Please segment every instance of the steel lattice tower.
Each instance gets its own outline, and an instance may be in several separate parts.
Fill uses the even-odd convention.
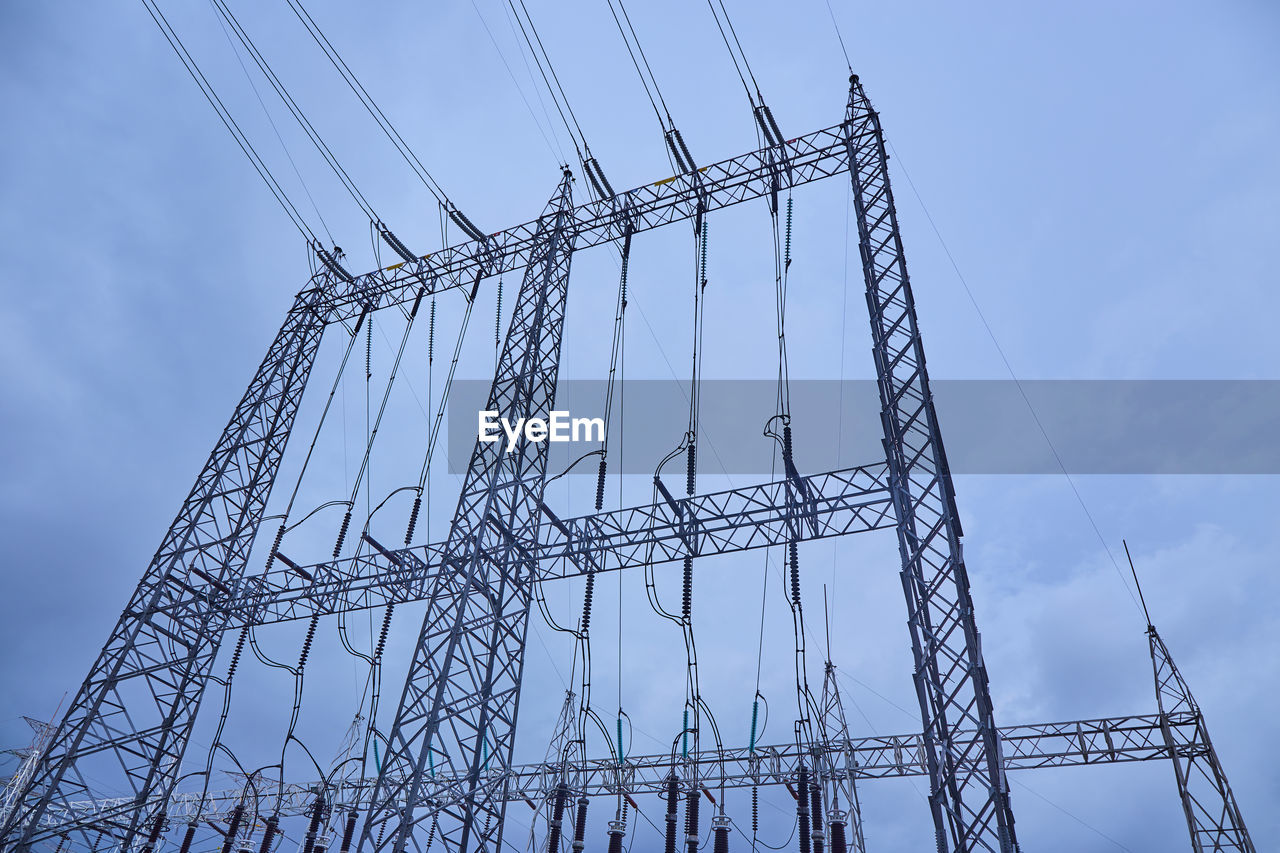
[[[156,851],[174,819],[225,814],[233,794],[174,792],[191,732],[223,635],[245,627],[425,599],[428,607],[379,777],[345,782],[328,793],[330,809],[363,798],[371,803],[358,848],[420,851],[429,821],[448,851],[493,850],[500,842],[507,802],[546,796],[561,767],[511,763],[532,586],[578,575],[891,528],[897,531],[921,722],[919,734],[851,739],[838,695],[824,687],[821,749],[787,745],[705,750],[689,755],[688,765],[721,767],[728,787],[792,781],[801,762],[818,769],[820,783],[842,791],[858,850],[863,849],[854,781],[923,774],[930,782],[929,807],[939,853],[1018,850],[1006,772],[1027,768],[1170,759],[1195,850],[1254,850],[1198,709],[1154,628],[1148,629],[1157,690],[1157,714],[997,727],[961,545],[962,530],[931,392],[893,199],[880,120],[854,75],[844,123],[604,199],[573,207],[567,171],[543,215],[535,221],[357,277],[328,264],[299,296],[91,671],[13,801],[2,831],[5,850],[90,849],[103,837],[114,851]],[[488,277],[523,268],[523,282],[490,392],[489,408],[512,418],[547,412],[554,402],[572,253],[846,172],[851,178],[881,404],[886,459],[840,471],[804,476],[791,465],[781,481],[562,520],[544,504],[545,444],[526,443],[513,455],[478,442],[446,541],[391,551],[379,546],[362,555],[248,577],[244,571],[324,329],[451,288],[474,290]],[[659,755],[584,760],[573,775],[580,791],[657,793],[678,760]],[[282,816],[320,808],[311,785],[289,785]],[[111,799],[94,797],[87,776],[131,794]]]

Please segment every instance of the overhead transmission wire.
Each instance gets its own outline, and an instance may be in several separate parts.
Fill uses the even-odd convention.
[[[331,243],[337,243],[311,192],[309,187],[285,141],[252,76],[249,72],[239,49],[235,46],[225,20],[218,13],[217,6],[211,1],[210,6],[245,77],[291,167]]]
[[[848,70],[852,75],[852,67],[849,55],[840,27],[830,0],[825,0],[826,7],[832,22],[833,27],[841,48]]]
[[[770,147],[782,146],[784,138],[776,121],[761,92],[760,88],[735,29],[722,0],[707,0],[708,5],[750,104],[760,137]]]
[[[724,814],[725,769],[723,759],[723,743],[715,717],[701,695],[692,613],[693,593],[693,554],[686,554],[683,561],[681,607],[678,615],[668,611],[661,605],[651,565],[645,568],[646,595],[653,610],[660,616],[680,625],[686,652],[686,691],[682,728],[672,743],[672,759],[684,765],[688,778],[684,780],[687,796],[686,837],[698,836],[698,803],[703,791],[696,755],[700,748],[701,723],[704,718],[710,727],[719,760],[721,798],[719,804],[720,816]],[[683,453],[686,458],[686,496],[693,497],[696,492],[696,460],[702,364],[703,360],[702,339],[705,289],[708,281],[707,272],[708,229],[704,211],[700,205],[695,227],[694,255],[695,273],[693,333],[689,421],[680,443],[659,464],[654,474],[654,500],[673,500],[661,479],[662,468]],[[675,796],[681,781],[673,771],[667,781],[669,798]],[[668,820],[674,820],[675,804],[668,802]]]
[[[552,141],[555,134],[548,136],[548,129],[543,126],[532,106],[493,32],[475,0],[471,0],[471,5],[510,78],[549,151],[558,164],[563,164],[566,160],[563,150],[559,148],[559,140]],[[540,95],[536,93],[549,129],[553,124]],[[514,25],[511,26],[514,34]]]
[[[363,194],[304,112],[290,93],[224,0],[210,0],[220,19],[220,24],[229,25],[239,41],[268,82],[351,197],[366,215],[373,221],[380,221],[371,204]],[[258,89],[254,86],[255,95]]]
[[[1030,399],[1022,382],[1019,378],[956,261],[896,149],[888,142],[888,147],[901,168],[914,195],[960,282],[964,291],[1006,370],[1012,380],[1063,476],[1068,484],[1096,537],[1102,546],[1122,585],[1136,608],[1141,609],[1138,601],[1098,524]]]
[[[372,323],[367,330],[369,334],[366,352],[366,408],[367,436],[366,445],[347,504],[347,508],[333,551],[334,560],[340,554],[358,496],[362,480],[369,473],[372,452],[399,370],[408,341],[426,291],[424,285],[419,291],[411,308],[406,315],[406,323],[375,418],[369,423],[369,384],[372,377],[371,364],[371,341]],[[361,538],[362,543],[368,532],[373,510],[370,509],[366,518]]]
[[[411,539],[416,525],[424,493],[427,489],[430,466],[436,449],[444,413],[447,406],[461,353],[463,343],[475,302],[475,297],[482,277],[478,274],[471,293],[464,295],[466,302],[445,383],[429,432],[427,443],[416,487],[416,497],[409,519],[405,538],[407,545]],[[434,323],[432,324],[429,342],[429,365],[433,364],[434,354]],[[431,317],[435,317],[434,300]]]
[[[591,156],[580,126],[529,13],[523,0],[507,0],[507,4],[552,99],[558,113],[568,132],[580,162]]]
[[[706,0],[727,50],[753,109],[764,103],[760,93],[760,89],[722,0]],[[748,85],[747,76],[752,82]],[[717,3],[721,11],[717,12]]]
[[[291,9],[350,89],[422,183],[460,228],[476,241],[484,242],[486,235],[454,205],[446,193],[343,58],[300,0],[285,0]]]
[[[140,0],[205,98],[214,109],[221,121],[293,224],[310,245],[316,240],[316,235],[307,224],[305,218],[293,203],[289,196],[233,117],[170,23],[159,8],[155,0]]]
[[[606,177],[598,161],[592,154],[587,140],[549,55],[542,41],[524,0],[507,0],[507,5],[551,98],[571,140],[580,165],[598,199],[602,200],[614,196],[615,192]]]
[[[667,156],[675,172],[693,174],[697,182],[697,167],[682,136],[675,123],[625,6],[624,0],[608,0],[610,11],[663,132]]]
[[[644,88],[647,97],[664,132],[674,126],[670,112],[626,9],[623,0],[607,0],[611,14],[622,37],[632,62]]]

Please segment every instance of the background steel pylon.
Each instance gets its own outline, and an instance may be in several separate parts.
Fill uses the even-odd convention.
[[[1007,784],[961,544],[962,530],[955,505],[952,481],[937,422],[888,172],[888,158],[879,119],[856,75],[852,76],[846,128],[850,170],[882,411],[881,416],[895,512],[914,661],[914,680],[921,713],[932,810],[938,853],[984,850],[1012,853],[1018,850]]]
[[[52,737],[35,773],[28,780],[0,835],[3,849],[24,851],[54,834],[105,834],[127,850],[141,830],[159,835],[163,816],[227,622],[226,608],[243,573],[311,369],[325,323],[315,308],[324,291],[322,276],[297,299],[104,646]],[[133,794],[129,801],[101,810],[91,825],[81,820],[41,823],[47,813],[70,814],[69,802],[94,796],[85,779],[92,777],[96,784]]]
[[[833,796],[826,798],[831,808],[828,816],[816,816],[814,820],[844,821],[843,833],[850,853],[867,853],[855,776],[857,761],[850,747],[851,739],[834,665],[829,659],[825,664],[824,681],[821,695],[819,724],[825,749],[822,759],[822,777],[831,784]],[[829,829],[827,838],[832,838],[833,850],[835,833]],[[837,764],[837,758],[843,759],[843,767]]]
[[[476,442],[445,548],[444,570],[437,573],[359,848],[417,850],[416,825],[425,818],[439,819],[438,839],[447,851],[494,850],[500,845],[505,808],[504,771],[511,765],[528,619],[537,566],[530,554],[537,544],[547,457],[547,442],[521,441],[508,453],[504,442]],[[538,221],[535,242],[485,408],[514,424],[521,418],[549,416],[555,400],[570,264],[575,234],[572,227],[571,174],[566,170],[554,198]],[[463,777],[461,799],[442,805],[425,801],[423,782],[432,761],[439,770],[458,773]]]
[[[1244,851],[1254,853],[1255,849],[1209,736],[1202,713],[1153,624],[1148,624],[1147,629],[1162,731],[1174,769],[1177,786],[1195,853],[1214,851]]]

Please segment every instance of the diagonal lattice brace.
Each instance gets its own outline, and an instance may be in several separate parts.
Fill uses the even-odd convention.
[[[889,528],[894,525],[885,464],[879,464],[799,477],[810,497],[812,525],[800,524],[798,535],[791,532],[792,499],[787,496],[791,481],[777,481],[675,500],[678,511],[664,502],[563,519],[553,518],[540,529],[540,542],[529,550],[537,565],[540,582],[581,575],[589,564],[605,572],[681,560],[690,541],[695,553],[704,556],[732,553],[780,544],[792,539],[811,540]],[[228,604],[230,626],[264,624],[421,600],[431,593],[433,576],[442,568],[448,548],[448,541],[388,551],[370,549],[355,556],[301,567],[301,572],[286,566],[242,581],[236,599]],[[693,534],[685,533],[685,517],[698,520]]]
[[[895,512],[914,661],[914,678],[922,719],[925,762],[930,780],[930,803],[939,853],[967,853],[981,850],[1014,853],[1017,849],[1013,817],[960,540],[962,534],[950,474],[937,423],[888,173],[888,158],[879,118],[854,74],[845,129],[882,411],[881,415]]]
[[[538,541],[548,443],[522,440],[510,453],[501,443],[477,441],[441,561],[446,570],[437,573],[359,848],[416,850],[421,842],[414,830],[429,817],[446,851],[496,849],[501,843],[505,805],[504,786],[491,772],[511,765],[519,700],[525,638],[537,566],[529,554]],[[548,417],[555,401],[569,272],[575,236],[571,226],[571,177],[567,170],[557,193],[538,222],[537,236],[485,408],[513,424],[526,417]],[[427,798],[431,766],[454,779],[449,799]]]
[[[1154,626],[1148,625],[1148,635],[1158,704],[1162,721],[1161,732],[1174,768],[1179,795],[1187,822],[1194,853],[1213,851],[1239,851],[1255,853],[1255,848],[1210,738],[1201,711]],[[1171,720],[1183,720],[1182,726],[1171,725]]]
[[[69,813],[68,803],[90,795],[85,778],[107,790],[128,791],[132,796],[99,814],[92,829],[117,840],[127,850],[140,833],[160,830],[156,815],[163,815],[226,624],[227,606],[244,569],[325,325],[315,308],[320,287],[300,294],[106,643],[53,735],[38,769],[28,781],[3,831],[4,850],[23,850],[58,833],[85,837],[89,828],[73,820],[50,827],[43,817]]]

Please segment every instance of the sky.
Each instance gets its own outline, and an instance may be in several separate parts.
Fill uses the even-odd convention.
[[[1269,3],[832,4],[853,66],[881,114],[931,374],[937,379],[1280,380],[1274,240],[1280,224],[1280,15]],[[304,244],[202,98],[140,4],[11,2],[0,7],[0,100],[10,121],[0,140],[0,384],[0,532],[8,546],[0,567],[0,746],[20,747],[31,738],[23,715],[48,720],[85,674],[310,268]],[[976,610],[1000,725],[1153,712],[1144,626],[1122,554],[1128,540],[1152,617],[1191,686],[1258,848],[1280,846],[1280,782],[1272,757],[1280,683],[1276,511],[1280,483],[1274,475],[973,475],[955,480]],[[452,200],[487,232],[533,219],[555,189],[569,141],[529,73],[500,2],[352,5],[316,0],[307,6]],[[912,732],[910,654],[892,533],[809,545],[802,550],[809,614],[827,592],[832,649],[856,735]],[[729,741],[746,741],[756,666],[776,717],[764,740],[786,741],[794,711],[791,626],[776,576],[759,553],[700,561],[695,614],[703,692]],[[383,220],[417,252],[441,245],[436,205],[282,4],[232,4],[238,15]],[[614,187],[638,186],[670,175],[658,126],[603,2],[527,3],[585,134]],[[1024,850],[1185,850],[1187,837],[1168,764],[1012,773],[1012,797]],[[849,185],[838,178],[797,190],[788,323],[792,377],[824,380],[873,377],[855,238],[848,238]],[[268,121],[208,4],[165,4],[166,13],[313,228],[344,247],[350,268],[375,267],[367,220],[263,86]],[[708,10],[701,5],[658,0],[628,7],[670,110],[700,164],[757,147],[748,103]],[[679,633],[650,610],[639,576],[602,582],[595,625],[594,706],[609,721],[620,703],[635,725],[634,752],[663,752],[679,728],[685,660]],[[849,76],[825,1],[726,3],[761,91],[788,138],[842,121]],[[769,218],[762,200],[712,216],[703,377],[770,380],[777,371]],[[674,225],[635,241],[625,376],[681,380],[688,376],[693,258],[689,233]],[[462,309],[458,293],[440,297],[436,368],[428,377],[420,325],[371,464],[372,503],[417,474],[431,395],[438,396]],[[608,369],[618,258],[604,247],[575,256],[562,376],[601,380]],[[341,649],[332,617],[322,624],[299,731],[316,754],[333,755],[361,699],[366,671]],[[533,617],[516,760],[540,760],[566,687],[580,672],[570,642]],[[298,503],[310,507],[348,494],[367,431],[363,373],[345,373]],[[246,763],[267,764],[280,749],[292,685],[255,662],[240,677],[227,736]],[[931,836],[919,780],[866,782],[862,801],[869,850],[925,850]],[[342,341],[327,335],[280,478],[291,487],[340,357]],[[485,282],[457,373],[479,381],[493,369],[496,281]],[[382,721],[397,697],[423,609],[403,607],[392,631]],[[299,530],[285,548],[301,563],[325,557],[338,522],[331,510]],[[374,406],[404,323],[389,311],[374,324]],[[590,511],[594,477],[565,477],[548,491],[560,515]],[[457,477],[433,473],[429,538],[442,539],[456,498]],[[761,838],[776,846],[793,826],[785,797],[767,800]],[[264,648],[279,658],[296,654],[300,625],[261,631]],[[648,477],[611,481],[611,505],[648,503]],[[565,581],[547,594],[554,616],[572,622],[582,586]],[[678,440],[687,412],[655,411],[648,429]],[[390,507],[371,529],[396,542],[407,507]],[[810,622],[809,675],[820,680],[825,630]],[[700,482],[709,490],[753,481],[708,470]],[[211,739],[207,708],[189,754],[200,761]],[[679,594],[675,568],[654,572],[667,602]],[[657,835],[640,823],[633,850],[656,849]],[[730,806],[740,827],[750,820],[741,794]],[[591,832],[604,843],[604,807],[597,808]],[[528,831],[512,823],[507,836],[521,850]],[[804,469],[806,426],[798,422],[798,464]],[[358,638],[376,616],[351,617]],[[504,319],[518,288],[505,280]],[[768,603],[759,658],[761,589]]]

